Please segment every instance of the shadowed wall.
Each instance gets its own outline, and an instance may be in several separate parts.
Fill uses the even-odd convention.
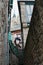
[[[43,4],[42,0],[36,0],[34,8],[32,17],[30,27],[28,34],[27,39],[25,50],[24,61],[24,65],[43,65]]]

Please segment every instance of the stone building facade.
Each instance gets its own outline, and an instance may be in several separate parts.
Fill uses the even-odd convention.
[[[8,46],[8,42],[7,38],[8,34],[8,0],[0,0],[0,65],[8,65],[8,59],[9,61],[8,55],[9,57]]]
[[[20,0],[19,4],[20,8],[21,16],[22,28],[23,26],[22,30],[23,42],[23,49],[25,46],[26,40],[29,28],[25,28],[27,27],[26,18],[26,7],[25,2],[20,2],[23,0]]]
[[[30,22],[33,10],[34,5],[34,1],[36,0],[30,0],[32,1],[28,0],[25,0],[21,1],[23,0],[18,0],[20,8],[21,16],[20,14],[21,18],[22,25],[23,29],[22,27],[23,31],[22,30],[23,34],[23,44],[24,42],[23,47],[25,47],[26,43],[26,41],[29,29]]]

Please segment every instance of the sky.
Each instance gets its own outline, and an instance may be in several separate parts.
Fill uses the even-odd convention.
[[[16,17],[20,14],[18,13],[18,9],[17,5],[18,7],[17,0],[13,0],[13,7],[11,11],[11,19],[15,13]]]

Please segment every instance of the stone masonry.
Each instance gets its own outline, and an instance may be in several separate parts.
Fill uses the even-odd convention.
[[[7,41],[8,29],[8,0],[0,0],[0,65],[8,65],[8,61],[7,63],[8,59],[8,41],[7,43],[8,39]]]
[[[36,0],[33,13],[31,21],[30,28],[28,33],[26,45],[25,50],[24,63],[24,65],[43,65],[43,1],[41,0]]]

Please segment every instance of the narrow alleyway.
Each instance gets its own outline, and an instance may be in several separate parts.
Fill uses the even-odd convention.
[[[37,1],[33,0],[0,0],[0,65],[43,65],[43,1],[41,0],[35,0]]]

